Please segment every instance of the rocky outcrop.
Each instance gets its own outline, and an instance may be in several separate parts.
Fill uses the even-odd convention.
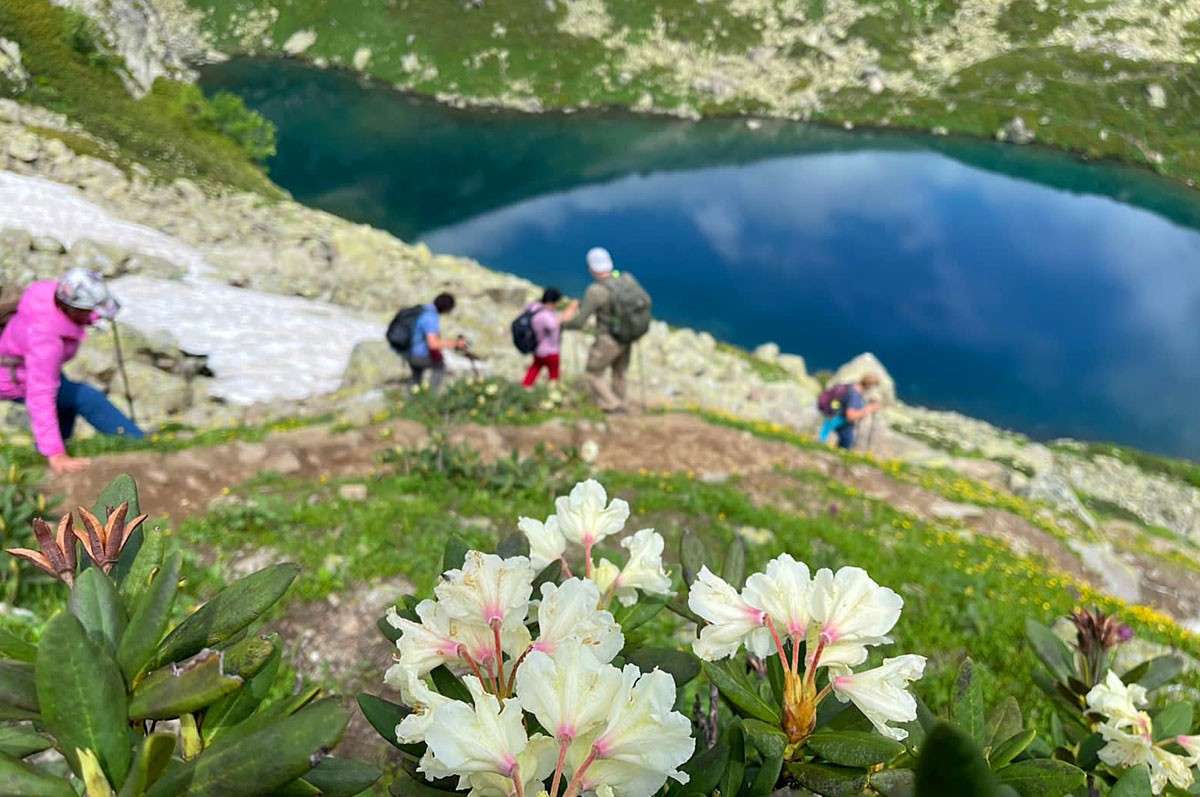
[[[6,82],[17,92],[23,92],[27,87],[31,78],[22,61],[20,47],[16,42],[0,37],[0,80]]]
[[[881,382],[876,390],[879,397],[886,403],[894,403],[897,398],[895,383],[893,378],[875,356],[870,353],[863,353],[839,368],[832,379],[833,383],[859,382],[865,375],[874,374]]]
[[[222,57],[204,43],[199,30],[200,13],[189,8],[184,0],[53,0],[56,4],[75,8],[96,20],[114,52],[122,58],[131,91],[138,97],[147,93],[159,77],[191,80],[193,65],[214,61]]]

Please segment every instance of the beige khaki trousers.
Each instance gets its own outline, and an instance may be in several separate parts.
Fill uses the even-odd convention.
[[[600,333],[596,338],[589,353],[586,368],[586,373],[589,389],[593,398],[602,410],[611,411],[624,408],[626,393],[626,373],[630,365],[631,345],[618,343],[610,334]],[[612,369],[611,388],[605,379],[605,370]]]

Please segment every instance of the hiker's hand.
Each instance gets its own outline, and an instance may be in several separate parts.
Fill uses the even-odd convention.
[[[456,340],[454,346],[455,349],[464,350],[468,348],[468,342],[465,337],[459,336]]]
[[[91,460],[87,458],[78,458],[72,457],[66,454],[59,454],[48,458],[51,470],[56,474],[63,474],[81,471],[91,463]]]

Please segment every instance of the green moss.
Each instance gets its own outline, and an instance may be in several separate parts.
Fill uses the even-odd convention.
[[[213,182],[277,196],[279,192],[230,137],[198,116],[194,93],[185,85],[160,79],[147,96],[137,101],[130,97],[114,67],[115,61],[103,51],[95,25],[81,15],[52,5],[49,0],[27,0],[17,3],[0,3],[0,36],[14,40],[21,46],[23,63],[36,80],[22,98],[62,113],[86,128],[93,136],[116,145],[115,160],[122,167],[139,162],[163,179],[186,177],[202,182]],[[59,139],[90,154],[94,146],[85,139],[59,134]]]

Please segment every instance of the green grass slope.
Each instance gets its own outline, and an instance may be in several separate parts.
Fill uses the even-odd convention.
[[[212,107],[194,86],[160,78],[149,94],[138,100],[130,96],[119,74],[119,60],[107,53],[98,29],[85,16],[52,5],[50,0],[24,0],[0,3],[0,36],[20,44],[23,64],[34,80],[22,91],[0,77],[0,97],[11,97],[59,112],[88,131],[95,139],[64,134],[64,142],[79,153],[97,155],[126,168],[140,163],[161,179],[183,177],[276,196],[280,193],[241,146],[215,123]]]
[[[1193,0],[1065,0],[1056,4],[1029,0],[917,0],[903,4],[873,0],[741,0],[701,3],[690,0],[488,0],[478,8],[447,0],[187,0],[206,15],[205,29],[219,48],[235,53],[278,53],[298,31],[316,35],[304,58],[357,68],[401,88],[532,107],[618,106],[702,114],[748,113],[990,136],[1018,116],[1039,142],[1088,156],[1136,162],[1183,180],[1200,176],[1200,93],[1200,2]]]

